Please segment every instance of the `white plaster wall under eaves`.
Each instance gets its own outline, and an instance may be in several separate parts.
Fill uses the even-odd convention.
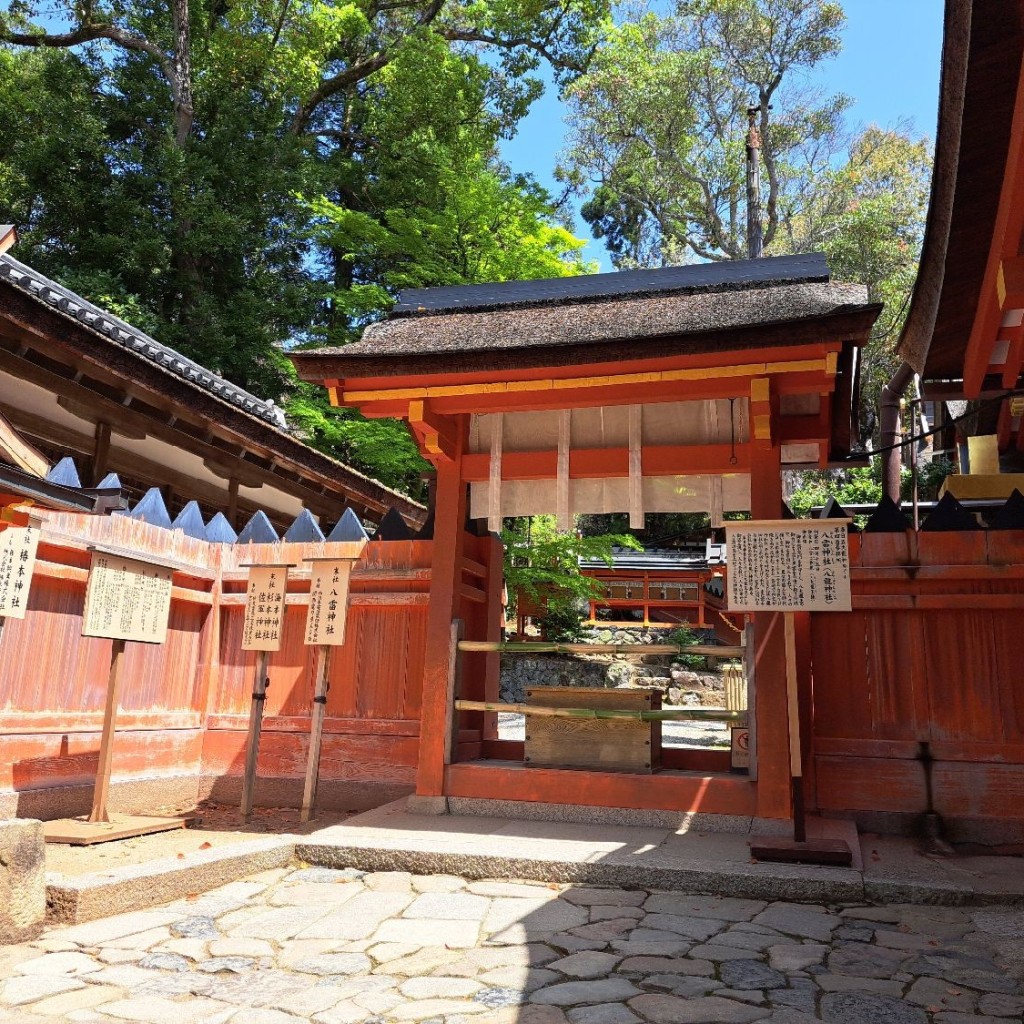
[[[0,374],[0,410],[11,417],[17,427],[20,412],[42,423],[54,425],[56,435],[75,434],[81,439],[72,455],[87,455],[92,452],[94,424],[74,414],[57,403],[57,395],[47,389],[8,374]],[[111,438],[111,450],[137,456],[222,492],[227,493],[227,482],[206,468],[202,457],[183,448],[152,436],[141,439],[124,437],[114,431]],[[271,486],[263,485],[258,487],[239,487],[240,497],[262,507],[272,516],[276,514],[282,519],[297,516],[303,508],[300,500]],[[43,436],[39,438],[65,448],[60,438]],[[42,429],[29,432],[40,435],[46,432]],[[183,493],[182,498],[192,497]],[[83,463],[79,457],[79,469]]]

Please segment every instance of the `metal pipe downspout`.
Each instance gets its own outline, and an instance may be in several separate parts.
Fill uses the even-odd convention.
[[[900,500],[902,453],[899,443],[901,439],[900,416],[900,401],[914,374],[914,368],[908,363],[904,361],[886,385],[882,388],[880,402],[880,444],[882,451],[882,480],[883,494],[898,504]]]

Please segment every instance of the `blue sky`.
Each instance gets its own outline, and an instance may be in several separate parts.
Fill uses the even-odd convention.
[[[943,0],[844,0],[847,22],[843,35],[843,53],[823,66],[815,81],[828,90],[848,94],[854,101],[848,120],[852,128],[873,123],[889,128],[904,120],[911,121],[914,133],[934,139],[941,53]],[[552,175],[564,137],[564,107],[550,88],[522,123],[515,138],[503,144],[502,155],[515,172],[529,172],[555,193],[560,190]],[[603,271],[612,269],[602,244],[592,240],[585,253],[591,258],[600,260]],[[578,217],[575,232],[581,237],[590,238],[588,226]]]

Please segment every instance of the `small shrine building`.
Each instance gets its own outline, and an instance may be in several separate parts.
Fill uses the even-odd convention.
[[[755,779],[728,774],[728,753],[684,749],[654,774],[530,768],[497,739],[496,725],[480,712],[462,712],[458,727],[482,728],[479,756],[460,762],[452,733],[452,623],[467,567],[463,552],[467,516],[498,531],[503,517],[555,512],[567,526],[573,513],[627,511],[634,527],[650,512],[707,511],[715,521],[726,511],[749,511],[756,520],[782,517],[782,469],[845,464],[855,446],[859,353],[879,312],[862,286],[833,283],[823,255],[810,255],[535,281],[405,291],[388,319],[370,327],[355,345],[293,354],[301,378],[326,385],[335,404],[359,408],[366,416],[404,419],[437,471],[433,564],[423,678],[423,700],[416,792],[419,797],[474,797],[784,817],[790,814],[784,649],[780,614],[753,615],[758,765]],[[496,674],[465,658],[459,695],[496,701]]]

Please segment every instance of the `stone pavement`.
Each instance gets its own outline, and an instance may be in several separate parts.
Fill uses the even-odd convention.
[[[819,1020],[843,1024],[1003,1024],[1024,1017],[1024,910],[1002,906],[975,908],[919,905],[818,905],[555,883],[467,880],[461,877],[299,866],[275,869],[161,907],[50,930],[34,942],[0,949],[0,1021],[7,1024],[143,1022],[147,1024],[390,1024],[395,1021],[440,1024],[686,1024],[692,1022],[804,1024]]]

